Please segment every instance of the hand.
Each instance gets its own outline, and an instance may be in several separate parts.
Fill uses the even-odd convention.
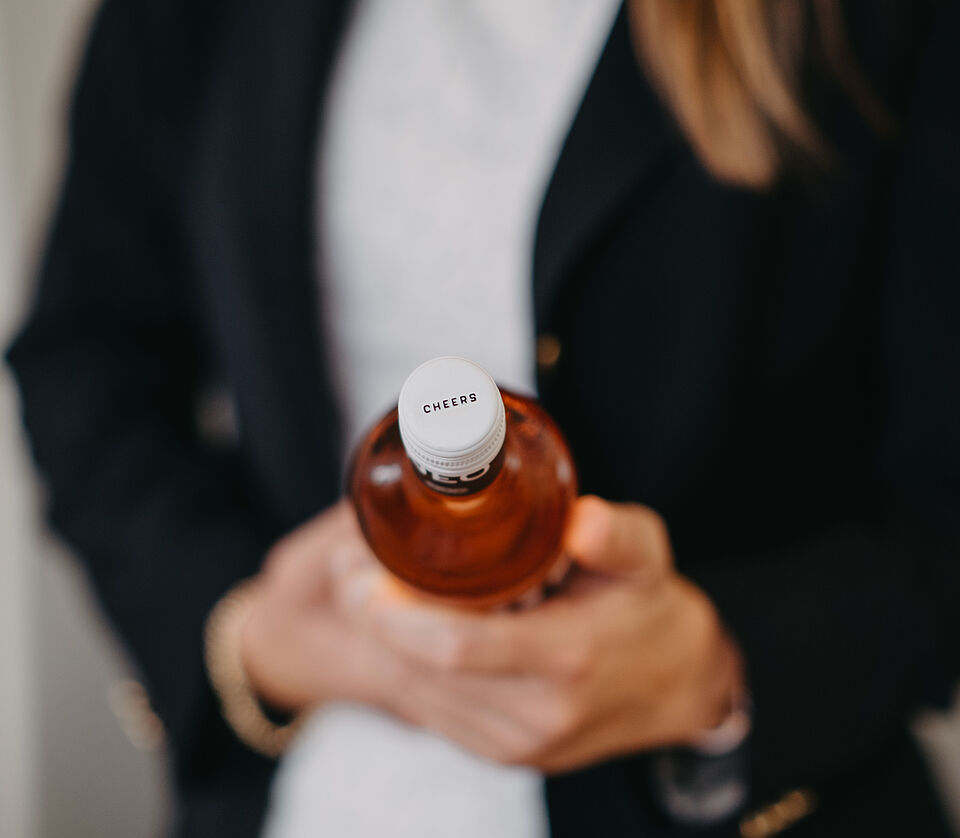
[[[420,668],[402,673],[395,689],[403,695],[403,715],[495,761],[534,766],[545,771],[567,770],[622,753],[692,741],[699,732],[720,723],[730,710],[732,697],[743,688],[740,655],[706,595],[674,570],[669,538],[661,517],[645,506],[610,504],[591,496],[578,500],[565,539],[567,552],[579,566],[564,589],[537,608],[520,612],[482,613],[443,608],[379,587],[364,606],[370,630]]]
[[[410,666],[388,647],[359,628],[349,601],[355,587],[369,588],[372,584],[386,584],[386,577],[363,538],[350,503],[343,501],[302,525],[275,545],[257,578],[254,603],[241,635],[241,659],[252,686],[259,696],[277,708],[296,711],[327,700],[342,699],[388,707],[393,684]],[[342,608],[334,607],[338,597]]]

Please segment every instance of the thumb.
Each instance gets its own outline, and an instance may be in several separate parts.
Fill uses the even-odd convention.
[[[565,549],[569,556],[583,568],[594,572],[655,582],[663,578],[672,568],[673,560],[671,544],[665,523],[660,515],[650,508],[639,504],[613,504],[594,496],[583,496],[575,502],[565,534]]]

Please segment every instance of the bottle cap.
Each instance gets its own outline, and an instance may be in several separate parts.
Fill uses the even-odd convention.
[[[455,492],[488,474],[503,445],[506,428],[505,409],[498,387],[491,376],[479,365],[462,357],[442,356],[423,363],[410,374],[400,392],[398,407],[399,429],[405,450],[415,467],[438,488],[446,487]]]

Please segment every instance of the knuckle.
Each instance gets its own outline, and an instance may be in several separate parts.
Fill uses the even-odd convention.
[[[596,658],[593,638],[585,636],[568,643],[559,656],[558,665],[558,673],[562,681],[577,683],[587,679],[591,673]]]
[[[577,730],[580,718],[579,706],[570,696],[560,695],[544,702],[541,713],[541,720],[540,730],[546,742],[552,743],[565,738]]]
[[[274,588],[286,588],[294,581],[297,574],[297,564],[294,552],[287,541],[281,541],[268,552],[260,573],[261,577],[266,584]]]
[[[453,671],[465,668],[471,663],[474,655],[475,642],[470,632],[462,628],[455,628],[446,631],[442,639],[436,643],[435,662],[438,668],[447,671]]]

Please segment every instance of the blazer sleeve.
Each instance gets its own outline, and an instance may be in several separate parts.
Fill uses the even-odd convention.
[[[710,594],[744,650],[754,705],[751,778],[755,796],[762,800],[796,785],[814,784],[863,761],[921,705],[947,703],[960,671],[960,378],[960,258],[956,247],[960,228],[960,102],[954,89],[959,70],[953,37],[960,28],[960,3],[940,3],[941,15],[920,58],[894,184],[886,239],[868,244],[885,252],[881,313],[884,427],[876,458],[876,480],[883,503],[874,520],[853,521],[821,537],[783,551],[691,573]]]
[[[273,535],[243,491],[234,457],[202,443],[196,431],[194,402],[202,371],[200,342],[190,288],[190,271],[174,210],[181,158],[173,114],[190,96],[177,86],[178,58],[165,30],[143,16],[141,4],[108,1],[96,20],[71,111],[69,160],[32,310],[7,356],[21,388],[23,413],[35,458],[47,484],[51,522],[81,556],[99,599],[134,657],[165,727],[180,785],[229,765],[231,771],[259,770],[222,723],[202,668],[202,627],[212,605],[235,581],[256,571]]]

